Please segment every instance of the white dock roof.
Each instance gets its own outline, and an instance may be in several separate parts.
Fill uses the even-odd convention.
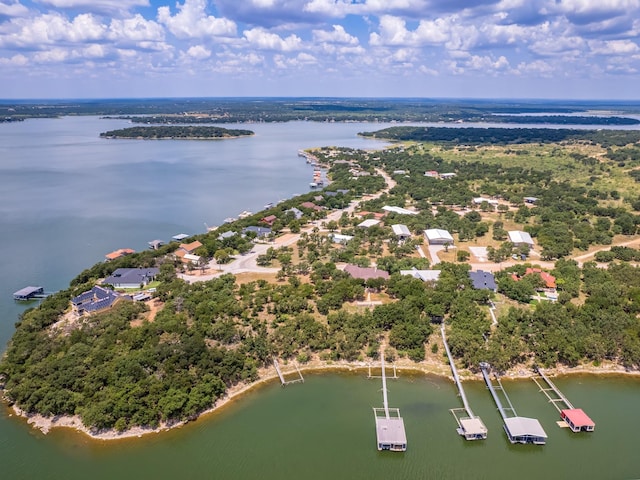
[[[537,437],[546,439],[547,435],[540,423],[537,419],[522,417],[513,417],[509,418],[505,418],[504,423],[512,437]]]

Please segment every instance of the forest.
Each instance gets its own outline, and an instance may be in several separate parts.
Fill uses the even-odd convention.
[[[312,150],[315,157],[328,169],[332,183],[325,189],[288,200],[259,213],[190,239],[202,241],[197,254],[225,263],[251,249],[256,238],[242,232],[245,227],[259,224],[265,215],[274,215],[272,239],[283,233],[298,234],[296,242],[286,247],[269,247],[257,260],[258,265],[278,268],[269,278],[254,279],[226,274],[212,280],[188,283],[177,276],[201,267],[183,264],[173,256],[177,243],[92,266],[72,280],[69,287],[22,314],[0,366],[5,398],[29,413],[80,416],[84,424],[96,430],[156,426],[195,418],[236,384],[256,380],[274,358],[300,363],[374,361],[384,340],[387,357],[422,363],[427,357],[445,360],[435,324],[445,321],[450,347],[459,365],[475,373],[481,360],[502,371],[534,364],[546,366],[615,363],[630,369],[640,369],[640,250],[623,244],[637,241],[640,224],[640,199],[629,172],[638,168],[637,144],[622,144],[625,132],[614,132],[609,135],[547,146],[502,144],[500,138],[486,150],[481,139],[471,146],[450,147],[449,142],[397,145],[378,152],[331,147]],[[149,304],[123,301],[108,311],[59,323],[69,316],[71,299],[120,267],[160,267],[159,283]],[[487,264],[505,263],[496,274],[497,292],[474,288],[470,279],[469,246],[487,245]],[[437,266],[415,252],[424,244],[422,231],[427,228],[448,229],[457,240]],[[541,277],[526,272],[545,261],[545,272],[555,277],[557,301],[541,300]],[[390,278],[356,279],[341,269],[346,263],[385,270]],[[414,216],[388,212],[383,222],[367,229],[357,226],[387,205],[414,209]],[[535,241],[537,255],[506,240],[507,229],[526,230]],[[433,267],[440,271],[439,280],[426,282],[400,271]],[[414,235],[406,241],[397,240],[390,225],[404,223]],[[456,172],[449,180],[424,176],[424,171]],[[331,240],[334,232],[353,237],[344,244]],[[386,192],[381,170],[396,184]],[[498,305],[495,325],[489,313],[490,301]],[[377,305],[363,306],[359,303],[371,296],[380,300]],[[497,206],[473,200],[478,197],[498,200]],[[354,213],[341,210],[356,201],[360,203]],[[342,211],[337,220],[326,220],[328,212]],[[525,204],[523,197],[536,197],[535,204]],[[302,207],[309,200],[320,209]],[[580,263],[573,257],[592,255]]]

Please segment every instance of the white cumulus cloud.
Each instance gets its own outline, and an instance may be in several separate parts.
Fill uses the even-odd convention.
[[[158,8],[157,18],[159,22],[165,25],[172,34],[179,38],[224,37],[236,36],[236,23],[225,18],[219,18],[206,14],[206,0],[186,0],[183,4],[177,4],[178,13],[172,16],[169,7],[165,6]]]
[[[281,51],[287,52],[291,51],[298,50],[302,47],[302,41],[298,36],[293,34],[285,38],[280,37],[279,35],[268,31],[263,28],[255,28],[243,31],[244,36],[251,46],[259,49]]]
[[[189,48],[186,53],[189,57],[200,60],[203,59],[211,57],[211,51],[201,45],[194,45]]]
[[[316,42],[321,42],[341,44],[354,46],[359,44],[358,38],[347,33],[342,25],[333,25],[333,31],[319,30],[313,30],[313,37]]]

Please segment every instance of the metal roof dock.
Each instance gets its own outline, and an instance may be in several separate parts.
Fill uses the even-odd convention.
[[[518,416],[509,398],[503,388],[499,378],[494,374],[498,386],[493,385],[490,378],[491,366],[485,362],[481,362],[480,367],[485,381],[493,397],[497,407],[503,419],[505,431],[510,442],[514,444],[516,443],[542,445],[546,444],[547,435],[543,428],[537,419]],[[504,407],[498,395],[497,391],[501,391],[508,407]]]
[[[44,292],[44,288],[39,286],[27,286],[13,293],[14,300],[21,301],[26,301],[31,300],[37,298],[41,298],[45,296]]]
[[[541,376],[541,381],[533,377],[534,381],[549,400],[558,411],[562,419],[573,432],[578,432],[585,431],[590,432],[595,430],[595,422],[581,409],[575,408],[550,379],[544,374],[539,367],[534,370]],[[564,404],[565,408],[561,408],[558,404]],[[543,381],[546,383],[546,388],[541,382]]]
[[[467,440],[487,439],[487,429],[481,419],[473,413],[466,397],[464,389],[460,380],[449,348],[446,340],[445,325],[443,321],[441,331],[444,346],[447,354],[454,379],[459,391],[464,407],[463,409],[459,408],[450,410],[458,424],[457,433],[462,436]],[[467,416],[462,416],[465,412]]]
[[[384,349],[381,349],[381,355],[383,404],[383,408],[374,408],[377,442],[377,448],[380,452],[382,450],[399,451],[401,452],[406,451],[407,443],[404,422],[401,416],[398,408],[389,408],[388,405],[384,357]]]

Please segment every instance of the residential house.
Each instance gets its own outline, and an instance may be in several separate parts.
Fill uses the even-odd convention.
[[[345,273],[346,272],[354,278],[365,280],[380,278],[387,279],[390,277],[389,273],[383,270],[380,270],[374,267],[360,267],[356,265],[351,264],[347,264],[344,269]]]
[[[473,287],[474,288],[479,290],[486,289],[496,292],[497,288],[494,275],[490,272],[480,270],[476,271],[469,271],[469,276],[471,280]]]
[[[121,299],[128,299],[128,296],[121,296],[112,290],[99,286],[95,286],[90,290],[82,293],[71,300],[72,306],[72,310],[78,315],[91,314],[100,312],[108,309],[114,306]]]
[[[401,270],[400,273],[402,275],[411,276],[418,279],[422,280],[424,282],[437,282],[441,273],[441,270],[419,270],[414,268],[410,270]]]
[[[300,204],[300,207],[316,211],[322,211],[323,209],[323,207],[319,206],[312,202],[307,201]]]
[[[327,236],[335,243],[341,244],[345,244],[349,241],[354,238],[353,236],[334,233],[331,233]]]
[[[438,178],[439,176],[438,172],[436,171],[426,171],[424,174],[424,176],[434,178]]]
[[[278,219],[277,218],[275,215],[268,215],[260,220],[261,222],[266,224],[270,227],[272,227],[274,222]]]
[[[244,228],[242,231],[243,234],[248,234],[246,233],[252,232],[256,233],[257,238],[261,238],[269,236],[272,232],[270,228],[258,226],[251,226]]]
[[[159,268],[118,268],[108,277],[104,279],[101,283],[111,285],[115,288],[140,288],[141,286],[145,286],[155,279],[159,272]]]

